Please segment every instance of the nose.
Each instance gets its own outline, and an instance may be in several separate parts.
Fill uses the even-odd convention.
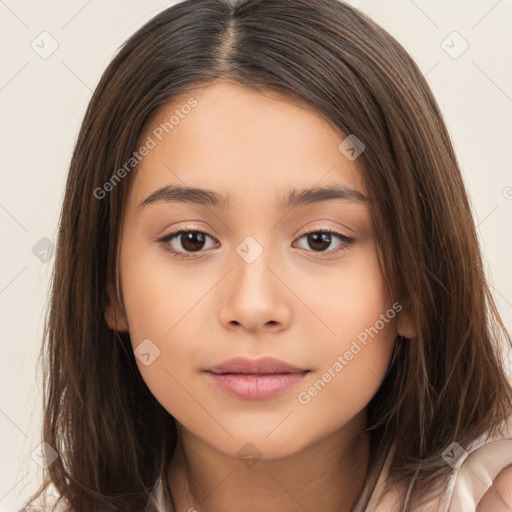
[[[261,330],[271,331],[275,333],[288,328],[291,316],[291,303],[293,295],[286,285],[286,280],[279,272],[280,267],[272,256],[264,250],[254,261],[248,262],[237,254],[234,255],[232,269],[223,281],[219,296],[221,301],[218,313],[219,322],[228,329],[244,329],[252,333],[256,333]]]

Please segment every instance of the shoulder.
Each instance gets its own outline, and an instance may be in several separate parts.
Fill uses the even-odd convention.
[[[463,459],[462,463],[456,472],[449,494],[450,506],[446,509],[450,512],[456,512],[470,510],[476,512],[512,512],[512,426],[500,434],[482,440],[470,449]]]
[[[479,502],[475,512],[509,512],[512,508],[512,465],[502,470],[493,481],[492,484]]]

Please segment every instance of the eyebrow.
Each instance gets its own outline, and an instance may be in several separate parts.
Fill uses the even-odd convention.
[[[229,209],[233,204],[232,198],[229,195],[225,196],[211,190],[199,188],[188,187],[173,184],[165,186],[151,193],[138,207],[143,207],[158,202],[180,202],[224,209]],[[278,203],[278,207],[282,209],[287,209],[299,206],[303,206],[336,199],[354,202],[367,202],[368,198],[359,191],[345,187],[333,186],[335,187],[317,187],[299,190],[300,189],[292,189]]]

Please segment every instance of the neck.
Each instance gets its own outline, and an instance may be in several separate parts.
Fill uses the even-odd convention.
[[[263,457],[251,463],[222,453],[201,439],[196,437],[178,423],[178,442],[169,473],[169,482],[176,511],[219,512],[233,512],[245,509],[250,501],[251,512],[265,512],[269,510],[279,510],[285,512],[303,512],[307,510],[321,510],[325,512],[349,512],[357,500],[366,479],[369,457],[369,438],[367,434],[358,435],[364,427],[365,417],[364,411],[341,428],[298,452],[285,457],[275,459]]]

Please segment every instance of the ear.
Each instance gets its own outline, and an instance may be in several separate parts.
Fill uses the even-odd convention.
[[[405,338],[409,339],[413,338],[417,336],[416,327],[413,321],[412,307],[408,304],[403,306],[397,317],[397,331],[399,335]]]
[[[125,311],[116,293],[109,287],[107,294],[108,298],[105,314],[105,319],[109,328],[115,331],[122,332],[128,332],[128,324]]]

